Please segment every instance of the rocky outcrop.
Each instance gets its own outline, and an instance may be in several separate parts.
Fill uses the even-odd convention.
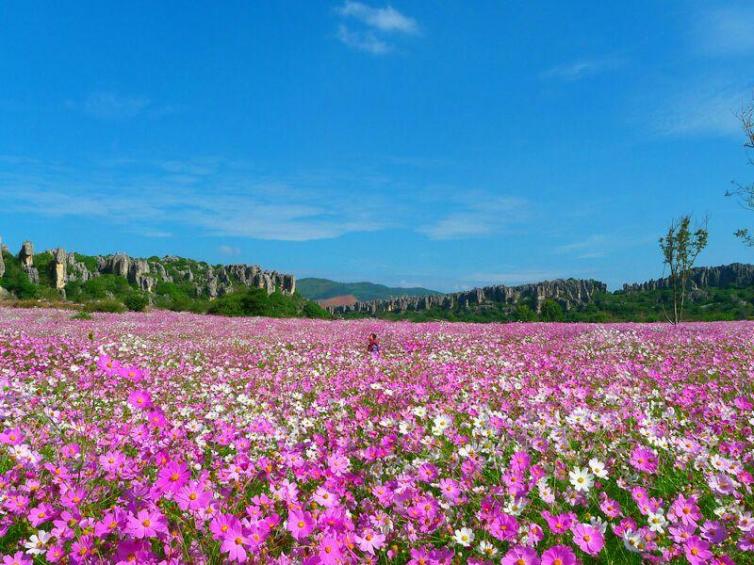
[[[498,304],[513,307],[526,302],[539,312],[543,303],[549,299],[557,301],[566,310],[584,306],[593,300],[595,294],[608,292],[606,284],[595,280],[566,279],[514,286],[499,285],[473,289],[468,291],[447,294],[416,297],[407,296],[383,300],[359,302],[351,305],[336,306],[328,309],[335,314],[344,314],[354,312],[374,314],[389,312],[423,311],[438,307],[445,310],[457,308],[469,309],[491,307]]]
[[[21,267],[27,274],[31,282],[35,284],[39,284],[39,275],[38,271],[34,266],[33,259],[34,253],[33,244],[29,241],[24,241],[18,255],[18,258],[21,263]]]
[[[167,255],[161,259],[154,257],[147,259],[134,258],[122,252],[107,256],[78,256],[73,253],[66,253],[63,248],[48,250],[51,258],[45,272],[49,269],[49,280],[52,287],[62,291],[69,282],[84,282],[105,274],[124,277],[134,286],[147,293],[154,292],[157,283],[162,282],[193,285],[193,294],[198,297],[205,296],[212,299],[245,288],[264,288],[269,294],[278,289],[285,294],[294,294],[296,285],[294,276],[265,270],[256,265],[244,265],[212,266],[206,263]],[[25,241],[17,255],[21,266],[33,283],[39,284],[39,274],[34,265],[34,247],[30,241]],[[0,276],[4,274],[5,265],[0,254]],[[6,249],[0,239],[0,248]]]
[[[53,287],[58,290],[64,290],[67,280],[67,268],[68,258],[64,249],[62,247],[52,251],[52,259],[49,264],[51,283]]]
[[[688,289],[692,292],[709,288],[745,287],[754,285],[754,264],[733,263],[726,265],[711,267],[700,267],[692,269],[688,282]],[[670,277],[666,277],[641,283],[627,284],[622,285],[624,292],[631,292],[666,289],[672,288],[672,281]]]

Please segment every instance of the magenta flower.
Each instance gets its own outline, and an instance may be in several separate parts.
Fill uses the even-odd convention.
[[[135,408],[140,409],[149,409],[152,405],[152,398],[150,394],[147,390],[135,390],[129,394],[128,398],[128,402]]]
[[[227,533],[222,543],[221,550],[226,553],[231,561],[246,562],[247,558],[247,553],[245,548],[249,543],[249,539],[242,533],[240,529],[234,529]]]
[[[542,554],[541,565],[576,565],[578,561],[575,554],[569,547],[562,545],[557,545],[548,549]]]
[[[309,536],[314,528],[314,522],[311,516],[308,512],[298,511],[290,511],[286,525],[288,530],[295,539],[299,541]]]
[[[336,536],[328,535],[323,538],[319,543],[318,554],[320,561],[323,565],[333,565],[339,563],[343,556],[340,544]]]
[[[598,529],[589,525],[583,524],[576,524],[572,529],[574,543],[583,551],[591,556],[595,556],[600,553],[605,544],[605,540],[602,532]]]
[[[508,551],[501,561],[501,565],[540,565],[540,559],[536,551],[533,549],[525,547],[515,547]]]
[[[684,551],[687,559],[691,565],[698,565],[706,563],[713,555],[711,551],[709,551],[709,544],[696,536],[692,536],[686,543],[684,547]]]
[[[156,509],[142,509],[135,515],[129,516],[126,527],[126,532],[138,539],[149,538],[155,537],[160,533],[164,534],[168,532],[166,520],[160,511]]]
[[[492,520],[488,527],[489,533],[500,541],[511,541],[517,538],[518,532],[518,523],[515,517],[505,514],[500,514]]]
[[[650,473],[656,473],[658,466],[658,459],[655,453],[651,450],[645,447],[637,446],[632,452],[630,460],[633,467],[642,472]]]
[[[159,470],[155,485],[162,493],[177,493],[188,481],[190,477],[190,473],[186,464],[182,462],[172,460]]]
[[[354,536],[355,541],[361,550],[372,555],[384,545],[386,536],[376,532],[370,528],[368,528],[359,536]]]

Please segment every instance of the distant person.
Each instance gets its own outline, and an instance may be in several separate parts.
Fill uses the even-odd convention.
[[[376,333],[371,333],[369,337],[368,342],[367,350],[369,353],[378,354],[380,350],[380,344]]]

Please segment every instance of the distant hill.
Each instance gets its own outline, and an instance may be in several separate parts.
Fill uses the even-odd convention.
[[[384,285],[367,282],[345,283],[319,278],[305,278],[297,280],[296,291],[309,300],[323,300],[351,295],[355,296],[357,300],[362,301],[378,300],[403,296],[420,296],[439,295],[439,292],[419,287],[406,288],[402,287],[389,287]]]

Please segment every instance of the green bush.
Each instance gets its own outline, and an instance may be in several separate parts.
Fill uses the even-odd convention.
[[[94,318],[88,312],[84,311],[81,311],[76,314],[70,317],[72,318],[69,319],[76,320],[91,320]]]
[[[562,321],[564,316],[562,306],[552,299],[546,299],[542,305],[540,315],[542,320],[548,322]]]
[[[112,299],[106,299],[102,300],[95,300],[86,304],[84,310],[88,312],[122,313],[126,311],[126,306],[118,300]]]
[[[9,253],[4,253],[3,257],[6,268],[5,274],[0,280],[0,285],[20,299],[32,299],[38,297],[38,287],[30,281],[26,272],[22,269],[20,261],[14,256]]]
[[[123,302],[127,309],[131,311],[137,312],[141,312],[145,310],[149,303],[148,297],[143,293],[134,291],[124,297]]]
[[[321,319],[325,319],[330,318],[329,312],[314,301],[307,301],[303,307],[303,313],[305,317],[310,318]]]

